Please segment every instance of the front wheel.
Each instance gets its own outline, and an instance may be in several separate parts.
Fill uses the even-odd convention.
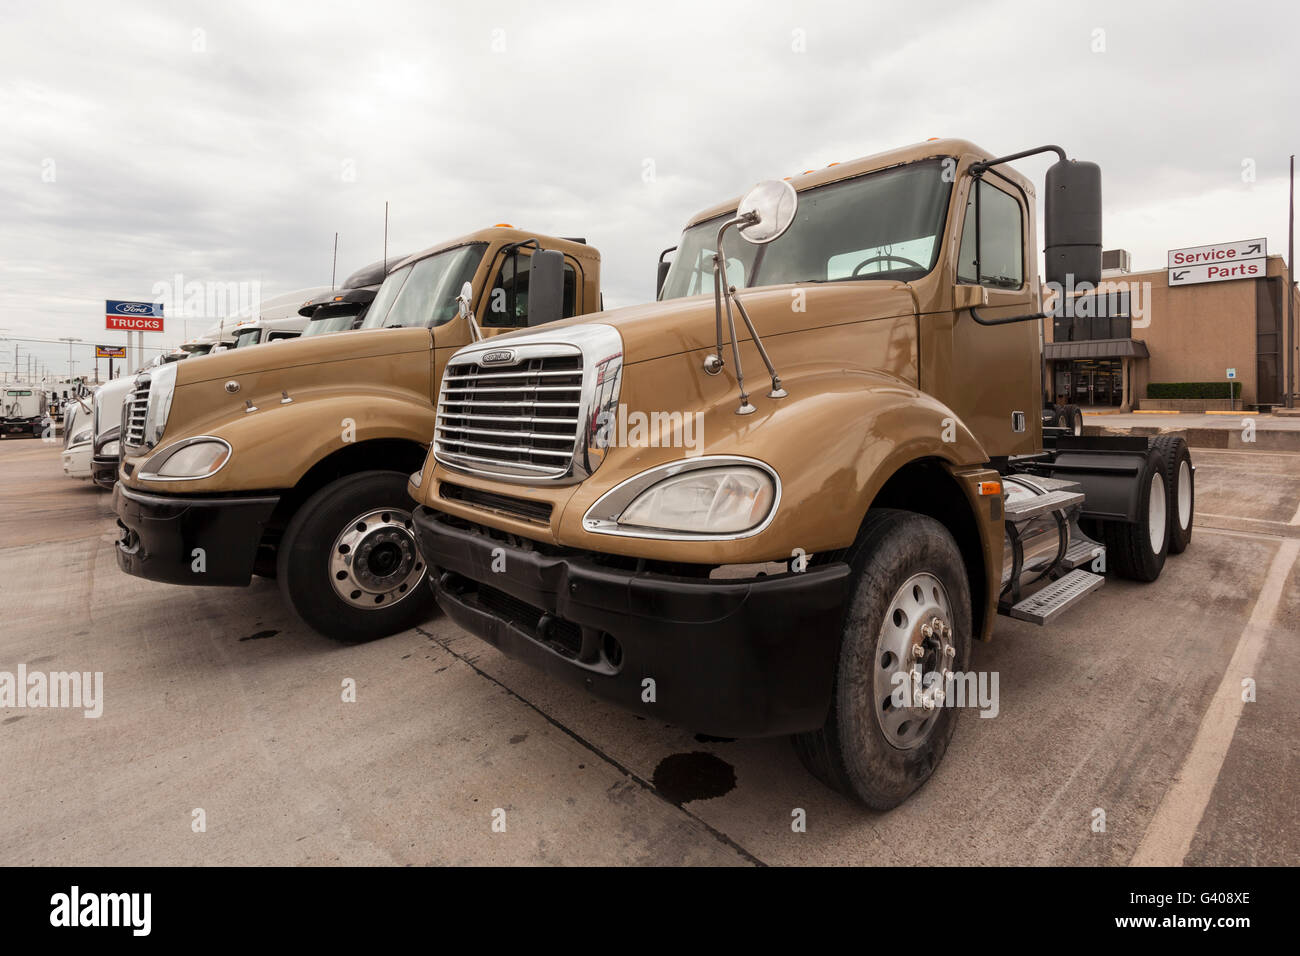
[[[948,696],[954,676],[968,667],[971,645],[971,607],[968,579],[958,546],[948,531],[931,517],[883,508],[869,514],[853,552],[854,590],[845,616],[829,714],[823,728],[794,737],[795,748],[807,769],[823,782],[872,809],[886,810],[897,806],[927,781],[946,751],[955,728],[957,701]]]
[[[316,631],[337,640],[354,643],[376,639],[415,626],[433,613],[433,591],[426,586],[427,568],[416,546],[410,510],[413,505],[406,490],[407,476],[398,472],[368,471],[343,477],[319,490],[300,507],[285,531],[277,558],[277,577],[283,596],[300,618]]]

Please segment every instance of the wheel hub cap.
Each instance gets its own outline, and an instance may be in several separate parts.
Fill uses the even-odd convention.
[[[379,509],[359,515],[350,522],[337,537],[330,555],[329,572],[331,585],[340,598],[354,607],[374,609],[390,606],[414,590],[426,573],[426,568],[416,548],[410,513],[395,509]]]
[[[897,749],[912,749],[927,739],[945,702],[945,687],[949,682],[956,652],[951,624],[952,616],[946,589],[935,575],[921,572],[903,583],[891,601],[878,639],[873,679],[878,723],[886,739]]]

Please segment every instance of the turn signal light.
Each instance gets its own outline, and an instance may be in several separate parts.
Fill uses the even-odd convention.
[[[1001,495],[1003,490],[1001,481],[981,481],[979,484],[979,495],[984,496]]]

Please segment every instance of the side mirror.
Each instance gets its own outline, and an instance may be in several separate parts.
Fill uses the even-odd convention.
[[[676,246],[664,250],[660,255],[657,265],[656,298],[657,300],[660,296],[669,271],[671,267],[671,262],[665,261],[665,257],[676,250]]]
[[[1047,281],[1065,289],[1084,283],[1096,285],[1101,277],[1102,228],[1101,175],[1099,166],[1092,162],[1060,160],[1048,169],[1045,179],[1044,219],[1045,223],[1045,261]]]
[[[473,342],[481,341],[483,337],[473,314],[471,306],[473,297],[473,287],[471,282],[465,281],[462,286],[460,291],[456,298],[457,306],[457,316],[468,323],[471,338]]]
[[[737,217],[747,220],[737,227],[742,237],[754,244],[765,244],[780,238],[793,222],[798,206],[797,193],[789,182],[782,180],[766,180],[757,184],[746,194],[738,205]]]
[[[559,250],[536,250],[530,257],[527,325],[531,327],[554,321],[563,317],[564,273],[564,256]]]

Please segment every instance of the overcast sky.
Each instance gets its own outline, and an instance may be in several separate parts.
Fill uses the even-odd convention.
[[[653,297],[655,259],[693,213],[754,183],[937,136],[960,136],[999,154],[1051,142],[1103,166],[1106,246],[1130,249],[1136,269],[1162,267],[1167,248],[1266,236],[1270,252],[1287,252],[1287,157],[1298,145],[1297,4],[1283,3],[772,3],[329,3],[311,3],[2,3],[0,14],[0,336],[121,343],[125,334],[103,332],[105,298],[148,298],[158,282],[260,282],[263,297],[329,282],[334,234],[339,233],[339,278],[382,255],[384,201],[391,202],[389,250],[410,252],[495,222],[589,240],[600,249],[607,308]],[[30,348],[58,373],[67,370],[67,347],[20,344],[22,364]],[[208,324],[196,319],[148,338],[149,345],[172,345]],[[1038,183],[1051,159],[1037,157],[1018,166]],[[0,367],[12,369],[14,343],[0,341]]]

